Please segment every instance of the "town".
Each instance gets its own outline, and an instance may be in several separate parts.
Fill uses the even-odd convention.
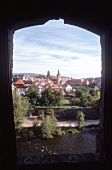
[[[19,75],[14,75],[12,79],[12,90],[14,90],[19,94],[25,94],[25,92],[29,86],[33,83],[34,84],[38,87],[40,93],[49,87],[50,87],[55,90],[60,91],[58,90],[62,91],[63,96],[64,95],[66,91],[70,93],[74,93],[77,87],[79,87],[83,85],[90,86],[90,87],[94,87],[96,86],[100,91],[101,87],[101,77],[91,78],[83,78],[79,79],[62,77],[59,70],[56,76],[50,76],[50,71],[48,71],[46,76],[36,77],[38,76],[26,76],[21,74]]]
[[[13,103],[14,117],[17,147],[18,159],[25,156],[24,147],[28,146],[27,147],[27,155],[31,154],[31,148],[35,147],[38,148],[38,154],[36,149],[34,149],[33,155],[38,156],[49,154],[51,153],[54,154],[56,153],[61,154],[62,149],[58,149],[57,142],[53,142],[54,149],[51,148],[52,138],[57,139],[55,138],[60,136],[68,139],[58,145],[63,148],[64,144],[72,137],[72,144],[75,136],[76,139],[78,137],[73,134],[80,134],[87,141],[95,139],[95,136],[99,128],[99,110],[101,86],[101,77],[91,78],[84,78],[78,79],[66,77],[62,77],[59,69],[56,76],[51,76],[48,70],[46,75],[31,76],[27,75],[19,74],[14,75],[12,79],[12,89]],[[91,150],[91,152],[95,152],[95,142],[85,146]],[[74,150],[74,152],[82,152],[83,146],[78,149],[70,145],[71,151]],[[49,139],[49,144],[45,141],[42,139]],[[66,147],[65,152],[69,153],[70,152]],[[83,136],[88,133],[88,137]],[[27,141],[31,140],[29,145]],[[37,141],[37,144],[34,144],[35,140]],[[80,144],[80,140],[76,145]],[[56,146],[56,152],[55,149],[55,144]],[[66,136],[69,134],[71,136]],[[22,141],[25,140],[25,142]],[[50,150],[47,149],[50,148]]]
[[[14,114],[16,131],[20,130],[21,126],[23,127],[27,127],[32,126],[35,124],[37,126],[42,124],[42,116],[43,116],[45,120],[47,115],[48,116],[54,115],[58,122],[57,123],[58,127],[64,123],[64,126],[70,126],[70,124],[76,120],[77,118],[78,110],[80,113],[80,122],[84,123],[84,114],[86,120],[88,119],[90,120],[99,119],[99,112],[100,96],[101,82],[101,78],[85,78],[77,79],[65,77],[62,77],[59,70],[56,76],[50,76],[50,71],[47,71],[47,75],[45,76],[40,75],[37,77],[31,76],[17,75],[13,76],[13,80],[12,87]],[[69,121],[69,123],[65,124],[64,122],[59,125],[59,121]],[[45,115],[41,115],[43,114],[43,111]],[[23,120],[25,122],[22,124]],[[46,137],[49,138],[49,135]],[[74,122],[73,124],[72,126],[74,126]],[[52,125],[52,120],[51,123]]]

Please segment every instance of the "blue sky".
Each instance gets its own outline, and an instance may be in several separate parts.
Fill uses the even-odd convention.
[[[13,73],[35,73],[42,74],[46,75],[49,69],[51,75],[56,75],[58,70],[59,69],[62,76],[65,76],[74,78],[97,77],[101,77],[101,54],[100,37],[97,35],[81,28],[66,24],[64,22],[61,18],[60,20],[51,20],[47,22],[43,25],[36,26],[24,28],[16,31],[14,35],[14,39],[13,60]]]

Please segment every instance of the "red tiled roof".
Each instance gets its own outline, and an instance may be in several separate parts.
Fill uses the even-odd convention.
[[[38,81],[41,83],[48,82],[49,80],[49,78],[42,78],[40,79],[39,77]]]
[[[67,83],[73,83],[71,82],[77,83],[81,83],[82,82],[81,79],[72,79],[67,81],[69,82]]]
[[[69,80],[71,80],[71,78],[63,78],[62,76],[61,81],[65,83],[66,82]]]
[[[84,82],[90,81],[88,82],[91,84],[94,82],[93,78],[87,78],[83,80],[85,81]]]
[[[27,77],[28,82],[29,81],[32,81],[32,78],[31,77]]]
[[[54,89],[59,89],[60,87],[56,84],[52,83],[50,83],[46,85],[45,84],[45,88],[49,88],[50,87]]]
[[[53,79],[51,80],[56,80],[58,78],[55,76],[50,77]]]
[[[13,87],[20,88],[26,88],[26,86],[24,82],[20,79],[18,80],[16,80],[18,81],[13,84],[15,86]]]
[[[26,86],[25,86],[22,84],[20,84],[16,85],[18,84],[14,85],[16,88],[26,88]]]
[[[17,85],[20,84],[24,84],[25,86],[25,83],[20,79],[18,80],[13,84]]]
[[[12,87],[16,88],[17,87],[13,84],[12,83]]]

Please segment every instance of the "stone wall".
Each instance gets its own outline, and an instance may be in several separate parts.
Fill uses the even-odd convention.
[[[56,116],[59,120],[61,119],[68,120],[72,119],[76,119],[77,112],[80,110],[81,111],[85,114],[85,119],[88,120],[92,120],[99,119],[99,113],[97,109],[91,108],[76,108],[78,109],[74,108],[66,108],[62,109],[58,108],[60,109],[54,109],[54,111],[56,115]],[[33,117],[34,115],[36,116],[37,114],[37,116],[41,114],[42,112],[42,110],[45,114],[47,110],[45,109],[43,109],[39,108],[38,110],[37,108],[37,113],[33,114],[35,113],[32,113]]]

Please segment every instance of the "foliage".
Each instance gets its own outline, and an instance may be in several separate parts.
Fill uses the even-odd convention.
[[[79,128],[82,128],[83,127],[84,119],[85,116],[82,111],[78,111],[77,114],[77,120]]]
[[[25,116],[27,109],[28,111],[29,104],[27,98],[23,97],[15,92],[14,90],[12,93],[13,98],[13,102],[14,116],[15,127],[17,131],[18,129],[18,132],[21,128],[21,125],[23,120],[24,114]]]
[[[43,138],[42,130],[41,126],[36,126],[38,127],[34,127],[22,128],[21,132],[19,134],[21,135],[22,139],[26,139],[37,138],[35,137],[39,138]],[[80,131],[73,127],[56,127],[55,134],[55,136],[59,136],[67,134],[72,134],[70,133],[75,134],[80,133]],[[50,136],[52,139],[54,135],[51,135],[53,136]],[[47,138],[46,137],[45,135],[45,138],[46,139],[49,139]]]
[[[49,109],[47,109],[47,113],[48,115],[55,114],[54,110],[51,108]]]
[[[51,138],[53,138],[53,134],[54,136],[56,131],[57,120],[55,116],[53,115],[55,114],[47,115],[45,116],[43,112],[42,114],[42,125],[41,123],[42,131],[42,137],[44,138],[48,138],[46,139]]]
[[[51,114],[51,134],[55,135],[56,131],[57,124],[57,120],[54,114]]]
[[[62,134],[70,134],[70,133],[74,134],[79,133],[79,130],[75,129],[77,128],[71,127],[60,127],[62,132]]]
[[[52,88],[50,86],[49,88],[44,90],[41,95],[41,99],[40,102],[41,100],[40,104],[43,106],[45,106],[50,109],[54,104],[54,97],[52,92]]]
[[[44,122],[42,122],[42,134],[43,138],[52,138],[53,136],[51,133],[51,123],[50,125],[51,122],[50,115],[47,115]]]
[[[99,111],[101,110],[99,110],[100,108],[100,99],[98,99],[94,101],[93,106],[95,108]]]
[[[33,84],[29,86],[27,92],[26,90],[25,96],[28,97],[29,101],[29,103],[30,109],[35,111],[36,113],[36,109],[39,104],[40,98],[40,96],[38,88],[35,84]]]
[[[100,99],[100,91],[98,89],[89,87],[87,86],[83,86],[79,87],[76,91],[75,97],[70,100],[71,104],[76,106],[87,107],[94,107],[96,102],[96,101]]]
[[[70,100],[70,102],[71,104],[76,106],[80,106],[80,98],[74,98]]]
[[[56,130],[56,135],[60,136],[64,134],[62,130],[61,131],[61,127],[57,127]]]
[[[33,127],[37,127],[39,124],[39,122],[37,118],[34,118],[33,123]]]
[[[34,133],[32,129],[26,128],[24,129],[22,129],[21,134],[22,138],[25,139],[29,139],[34,137]]]
[[[92,106],[93,102],[93,97],[89,94],[83,94],[80,99],[80,105],[83,107]]]
[[[70,100],[66,99],[63,100],[63,105],[66,106],[70,106],[71,105]]]
[[[66,100],[67,98],[72,99],[74,96],[73,92],[72,94],[67,91],[64,89],[65,93],[66,93],[65,96]]]
[[[42,137],[47,139],[49,138],[53,138],[54,135],[62,135],[70,133],[78,133],[80,132],[73,127],[57,127],[57,120],[55,116],[53,115],[55,114],[47,115],[45,116],[43,112],[42,114],[42,125],[41,123],[42,129]],[[82,115],[80,115],[80,119],[77,120],[80,120],[80,127],[82,127],[83,120],[81,118]]]
[[[58,91],[60,92],[58,92],[54,90],[50,87],[46,89],[42,92],[40,103],[42,107],[43,106],[44,106],[48,108],[49,109],[50,109],[54,106],[58,106],[59,108],[59,106],[63,104],[62,103],[63,99],[62,101],[63,97],[62,92]]]
[[[64,99],[61,91],[54,91],[54,97],[55,95],[54,100],[54,104],[56,107],[57,105],[59,109],[59,106],[62,106],[63,104],[63,99]]]

